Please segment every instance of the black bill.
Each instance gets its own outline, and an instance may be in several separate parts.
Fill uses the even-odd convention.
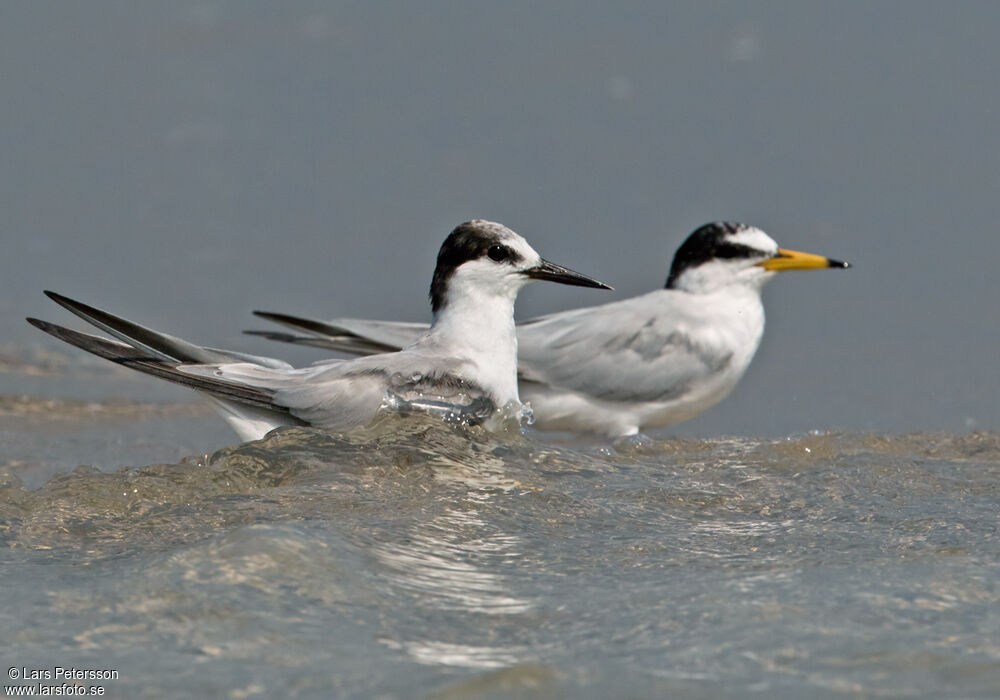
[[[533,279],[550,281],[570,285],[612,290],[614,288],[610,286],[562,266],[543,259],[539,265],[524,271],[523,274]]]

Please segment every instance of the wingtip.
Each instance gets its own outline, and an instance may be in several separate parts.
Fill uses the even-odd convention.
[[[64,336],[68,333],[74,332],[56,324],[32,317],[27,317],[25,320],[31,325],[40,330],[50,335],[59,339],[66,340]]]
[[[285,321],[294,320],[292,317],[286,314],[275,312],[271,312],[260,310],[255,310],[251,313],[256,316],[261,318],[280,323]]]
[[[84,308],[88,308],[86,305],[59,293],[49,290],[43,290],[43,293],[53,301],[63,307],[69,310]]]

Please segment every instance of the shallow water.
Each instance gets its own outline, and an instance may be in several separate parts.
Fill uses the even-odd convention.
[[[298,428],[275,433],[264,440],[169,464],[110,470],[84,466],[29,488],[52,464],[9,461],[0,494],[0,536],[3,540],[0,603],[8,666],[117,668],[120,679],[102,682],[112,697],[804,697],[979,697],[1000,695],[1000,576],[997,504],[1000,497],[1000,435],[992,433],[903,435],[815,434],[786,439],[652,440],[613,447],[587,443],[545,444],[539,435],[492,435],[415,419],[390,419],[343,437]],[[48,401],[7,398],[0,406],[19,423],[22,451],[77,435],[69,450],[96,443],[81,435],[132,435],[117,445],[142,452],[149,434],[169,435],[208,422],[197,404]]]

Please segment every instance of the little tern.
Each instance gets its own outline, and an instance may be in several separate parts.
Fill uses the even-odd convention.
[[[761,229],[740,223],[716,222],[701,226],[688,237],[675,254],[665,287],[636,297],[599,306],[563,311],[524,322],[517,326],[520,396],[533,409],[534,427],[543,430],[597,433],[609,437],[621,437],[686,421],[724,400],[745,373],[760,343],[765,320],[761,289],[777,272],[786,270],[851,267],[848,263],[781,248]],[[323,321],[261,311],[254,313],[307,335],[262,331],[247,331],[268,338],[361,355],[391,351],[405,345],[426,329],[426,325],[345,318]]]
[[[396,352],[347,360],[328,360],[297,369],[283,361],[195,345],[52,292],[45,292],[51,299],[118,340],[85,334],[30,317],[29,323],[66,342],[117,363],[194,389],[206,396],[243,441],[257,439],[278,426],[310,425],[337,432],[369,423],[380,409],[419,410],[481,422],[497,412],[520,416],[513,309],[518,290],[533,280],[547,280],[572,285],[609,289],[607,285],[541,258],[522,237],[498,223],[475,219],[457,226],[441,245],[430,291],[434,320]]]

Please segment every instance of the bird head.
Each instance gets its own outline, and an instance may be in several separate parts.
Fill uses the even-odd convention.
[[[745,224],[726,222],[713,222],[700,227],[689,236],[676,252],[666,284],[666,288],[698,293],[707,293],[732,285],[760,288],[779,271],[797,269],[848,268],[849,264],[822,256],[779,248],[778,244],[762,230]]]
[[[432,307],[435,314],[444,309],[457,295],[513,298],[522,287],[535,280],[545,280],[572,285],[607,289],[611,287],[560,265],[545,260],[531,247],[523,237],[499,223],[482,220],[474,220],[458,225],[441,245],[430,290]]]

